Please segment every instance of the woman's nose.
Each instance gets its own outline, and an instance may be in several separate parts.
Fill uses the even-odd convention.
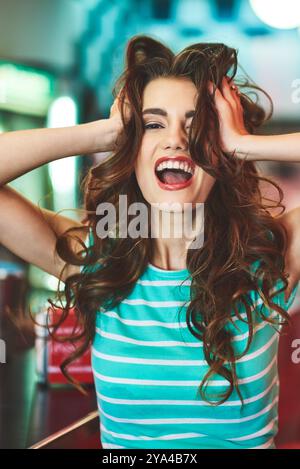
[[[163,143],[164,147],[170,147],[175,149],[177,148],[186,149],[188,142],[187,132],[180,128],[175,128],[177,129],[170,129],[164,137]]]

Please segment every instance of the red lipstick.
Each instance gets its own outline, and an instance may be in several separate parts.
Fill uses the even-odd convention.
[[[193,161],[189,158],[183,155],[178,155],[180,156],[172,157],[162,157],[157,160],[155,164],[155,176],[159,186],[161,188],[164,190],[168,190],[172,191],[177,190],[181,190],[191,185],[194,179],[195,165]],[[191,167],[193,171],[193,175],[186,181],[181,183],[168,184],[161,181],[157,175],[156,170],[156,169],[159,165],[161,163],[165,161],[171,161],[169,160],[174,161],[188,163],[190,167]]]
[[[171,157],[160,157],[155,163],[155,171],[159,164],[165,161],[171,160],[172,161],[186,162],[187,163],[192,167],[193,171],[195,170],[195,164],[191,158],[189,158],[183,155],[184,156],[179,155],[181,156]]]

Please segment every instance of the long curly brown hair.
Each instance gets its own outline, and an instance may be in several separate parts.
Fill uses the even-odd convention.
[[[106,159],[90,170],[83,183],[86,215],[84,221],[93,236],[93,243],[87,248],[83,243],[80,252],[72,249],[68,240],[76,238],[76,229],[70,230],[57,238],[57,252],[66,263],[84,266],[80,273],[69,276],[65,281],[64,298],[60,305],[63,314],[53,330],[53,336],[67,316],[71,307],[75,308],[81,332],[73,335],[74,353],[62,363],[62,371],[74,384],[78,385],[67,371],[68,364],[88,349],[94,339],[96,314],[105,304],[112,308],[129,295],[153,256],[151,238],[98,238],[95,228],[99,219],[96,210],[100,203],[109,202],[113,204],[119,217],[119,194],[127,195],[128,205],[135,202],[146,202],[135,177],[134,166],[143,137],[142,102],[143,90],[150,81],[159,77],[184,77],[192,80],[198,91],[196,108],[189,135],[189,151],[194,162],[217,180],[205,203],[205,227],[203,248],[187,250],[186,265],[191,277],[191,300],[186,312],[186,322],[191,333],[201,341],[209,369],[199,387],[200,397],[210,402],[204,388],[208,380],[215,374],[223,376],[229,383],[228,391],[220,395],[217,405],[226,401],[235,388],[242,402],[235,361],[247,353],[252,340],[254,324],[253,307],[246,295],[252,290],[259,292],[266,307],[276,311],[284,318],[282,324],[289,320],[287,312],[271,299],[277,292],[272,292],[275,282],[281,279],[284,285],[280,292],[287,288],[287,276],[284,270],[284,257],[287,245],[287,232],[271,212],[274,208],[284,210],[282,190],[276,183],[260,174],[254,163],[221,151],[218,117],[213,98],[208,92],[208,81],[219,87],[224,76],[236,77],[238,65],[236,50],[221,43],[197,43],[189,46],[176,55],[165,45],[150,37],[138,34],[127,43],[125,69],[112,90],[115,98],[120,91],[124,129],[115,149]],[[272,102],[268,94],[254,84],[244,73],[242,78],[234,78],[242,93],[240,97],[244,112],[245,127],[252,134],[272,115]],[[229,331],[225,327],[233,313],[239,315],[237,303],[242,302],[246,311],[249,334],[246,348],[240,356],[235,355]],[[278,201],[264,197],[261,183],[274,185],[278,192]],[[257,91],[264,93],[271,105],[269,114],[258,104]],[[124,97],[129,100],[132,111],[131,119],[125,120]],[[253,275],[250,266],[258,260],[261,267]],[[264,320],[274,324],[275,320],[261,314]],[[252,93],[256,99],[249,98]]]

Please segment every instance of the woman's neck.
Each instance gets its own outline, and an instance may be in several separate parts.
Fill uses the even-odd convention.
[[[200,232],[203,227],[202,218],[202,211],[199,215],[199,211],[190,211],[189,218],[187,218],[187,212],[170,212],[155,209],[151,224],[151,233],[153,246],[151,263],[160,268],[168,270],[180,270],[186,268],[186,264],[187,252],[198,231]],[[201,223],[196,223],[196,231],[194,227],[195,216],[199,219]]]

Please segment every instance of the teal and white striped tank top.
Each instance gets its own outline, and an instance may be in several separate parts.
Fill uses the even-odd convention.
[[[185,449],[206,448],[275,448],[274,439],[278,426],[278,394],[279,388],[277,364],[278,333],[274,327],[260,318],[257,323],[248,353],[237,362],[237,374],[244,403],[243,407],[235,389],[226,403],[214,406],[197,396],[197,390],[208,369],[203,352],[203,344],[189,332],[185,320],[186,305],[178,316],[179,308],[190,299],[190,282],[188,270],[172,271],[163,270],[149,264],[129,296],[112,310],[101,310],[97,315],[95,336],[92,347],[92,362],[100,419],[101,441],[103,448]],[[233,323],[228,326],[232,331],[234,347],[238,351],[244,351],[247,342],[248,325],[235,316]],[[209,393],[228,390],[228,382],[218,374],[209,381]],[[298,283],[285,303],[283,293],[278,294],[275,301],[286,309],[293,303]],[[253,298],[257,307],[263,303],[254,290],[248,293]]]

